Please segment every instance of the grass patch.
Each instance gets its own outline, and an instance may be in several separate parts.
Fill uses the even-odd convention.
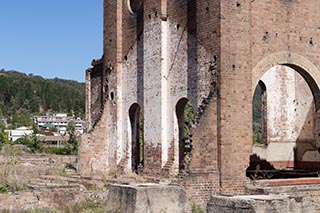
[[[70,206],[68,206],[60,208],[56,211],[54,212],[69,213],[79,212],[92,213],[101,213],[106,212],[106,207],[104,202],[100,201],[87,200],[80,203]]]
[[[192,213],[205,213],[206,211],[199,206],[197,205],[193,205],[192,208]]]
[[[65,148],[55,147],[46,147],[44,151],[45,152],[50,154],[63,155],[67,155],[67,152]]]
[[[110,187],[110,183],[106,182],[104,184],[104,188],[108,190]]]
[[[77,204],[73,204],[75,205],[61,207],[56,210],[43,209],[27,210],[23,211],[5,210],[0,210],[0,213],[102,213],[107,212],[107,210],[104,202],[100,201],[87,200]]]
[[[5,187],[0,187],[0,192],[1,194],[5,194],[9,193],[9,190]]]
[[[97,188],[97,186],[92,184],[86,184],[85,187],[88,191],[95,191]]]
[[[21,154],[26,153],[27,150],[25,146],[21,145],[19,146],[18,144],[17,146],[9,144],[6,144],[1,147],[1,154],[5,156],[14,156],[23,155]]]
[[[1,213],[53,213],[55,212],[47,209],[36,209],[34,210],[28,210],[30,211],[26,210],[0,210]]]

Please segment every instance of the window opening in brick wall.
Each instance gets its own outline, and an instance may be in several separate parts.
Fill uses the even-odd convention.
[[[267,145],[267,95],[266,86],[263,81],[260,80],[256,88],[254,93],[252,106],[253,108],[253,116],[252,114],[253,120],[253,125],[252,123],[253,131],[253,144],[260,144]]]
[[[143,2],[143,0],[127,0],[128,7],[128,11],[129,9],[130,13],[135,14],[139,11],[142,6]]]
[[[143,114],[140,106],[136,103],[130,107],[129,111],[129,115],[131,126],[131,163],[132,169],[134,172],[138,172],[139,168],[144,166],[144,138],[143,133],[144,135],[143,126],[144,121],[143,118]]]
[[[178,155],[179,161],[179,169],[180,171],[184,169],[185,169],[185,163],[184,165],[185,158],[188,152],[191,148],[189,143],[187,143],[190,129],[191,122],[193,121],[194,117],[193,108],[192,110],[192,105],[188,99],[187,98],[183,98],[178,101],[178,102],[176,106],[176,114],[178,122],[179,134],[179,157]]]

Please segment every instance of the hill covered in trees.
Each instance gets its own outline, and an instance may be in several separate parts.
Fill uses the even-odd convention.
[[[2,68],[0,71],[0,116],[8,117],[11,120],[15,120],[17,116],[27,117],[34,114],[42,114],[58,112],[64,112],[75,115],[75,116],[84,117],[85,105],[85,84],[70,80],[65,80],[56,78],[52,79],[46,79],[39,76],[29,75],[15,71],[6,71]]]

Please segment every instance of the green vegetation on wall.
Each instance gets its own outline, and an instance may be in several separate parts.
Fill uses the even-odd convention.
[[[194,119],[194,115],[191,102],[189,101],[188,101],[185,107],[184,114],[184,139],[188,138],[189,131],[190,125],[193,121]]]

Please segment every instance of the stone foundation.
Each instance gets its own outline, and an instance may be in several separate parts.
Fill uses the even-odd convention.
[[[164,212],[188,212],[187,197],[183,187],[179,186],[173,186],[162,184],[136,184],[134,185],[112,185],[110,188],[108,197],[107,202],[107,207],[110,212],[142,213],[149,212],[157,213]]]
[[[210,213],[252,213],[256,212],[260,213],[265,212],[280,212],[284,213],[301,212],[317,212],[314,206],[309,204],[312,201],[305,201],[300,197],[291,197],[288,195],[249,195],[247,196],[236,196],[232,197],[216,196],[211,197],[207,207],[207,212]]]

